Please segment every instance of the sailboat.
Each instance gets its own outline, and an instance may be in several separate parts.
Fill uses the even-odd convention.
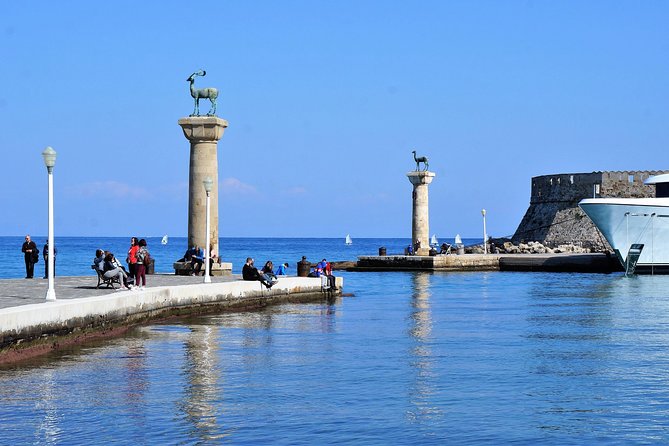
[[[168,242],[168,236],[166,235],[165,234],[162,238],[161,243],[162,245],[166,245]]]
[[[353,243],[351,238],[349,234],[347,234],[345,240],[345,244],[348,245],[352,245],[352,243]]]
[[[456,234],[454,242],[457,245],[463,245],[462,240],[460,234]]]
[[[433,234],[431,238],[430,244],[433,246],[437,246],[438,244],[438,240],[435,234]]]

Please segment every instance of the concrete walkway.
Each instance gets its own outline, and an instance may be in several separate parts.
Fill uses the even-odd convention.
[[[37,278],[33,279],[0,279],[0,309],[19,306],[46,302],[45,297],[48,286],[47,279]],[[136,291],[115,291],[110,288],[96,288],[97,282],[97,276],[64,277],[55,277],[55,290],[57,300],[83,298],[131,292]],[[171,274],[147,275],[147,290],[157,287],[203,284],[203,277],[185,276],[178,276]],[[222,276],[212,277],[212,283],[221,283],[242,280],[239,275]]]

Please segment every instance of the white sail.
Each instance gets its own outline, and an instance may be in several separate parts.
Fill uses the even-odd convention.
[[[462,245],[462,240],[460,234],[456,234],[455,239],[455,244],[458,245]]]
[[[348,245],[352,245],[352,240],[349,234],[347,234],[345,240],[345,244]]]
[[[431,245],[438,245],[438,240],[435,233],[433,235],[430,242]]]
[[[168,237],[169,236],[165,235],[162,237],[161,244],[166,245],[168,242]]]

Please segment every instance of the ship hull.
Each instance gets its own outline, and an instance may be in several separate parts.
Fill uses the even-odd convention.
[[[643,248],[636,264],[635,273],[644,274],[669,274],[669,198],[594,198],[582,200],[579,205],[600,231],[614,250],[622,264],[625,265],[630,247],[634,244],[642,244]]]

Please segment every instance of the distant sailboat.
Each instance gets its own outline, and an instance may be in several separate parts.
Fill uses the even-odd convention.
[[[435,234],[433,234],[433,236],[431,238],[430,244],[434,246],[437,246],[438,244],[438,240]]]
[[[462,241],[460,234],[456,234],[455,239],[455,244],[457,245],[461,245],[463,244]]]
[[[166,235],[165,234],[162,238],[161,243],[162,245],[166,245],[168,242],[168,236]]]
[[[345,244],[348,245],[352,245],[352,243],[353,243],[351,238],[349,234],[348,233],[345,239]]]

